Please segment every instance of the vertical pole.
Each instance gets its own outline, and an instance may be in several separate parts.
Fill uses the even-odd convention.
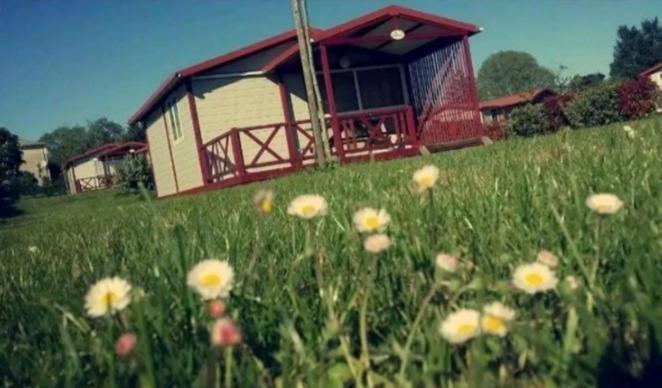
[[[293,168],[298,168],[301,164],[301,162],[295,141],[296,129],[294,126],[294,121],[289,107],[287,91],[282,77],[278,77],[278,83],[282,107],[285,121],[285,132],[290,162]]]
[[[208,184],[209,174],[208,164],[206,158],[206,152],[203,144],[195,96],[192,89],[192,82],[190,78],[186,78],[186,91],[194,136],[200,171],[202,176],[203,186]]]
[[[341,162],[344,160],[344,152],[338,118],[332,81],[330,72],[327,48],[324,44],[320,46],[321,53],[321,62],[324,79],[329,112],[331,119],[334,143],[334,146]]]
[[[317,101],[314,90],[313,78],[315,75],[310,53],[311,50],[310,41],[306,36],[304,19],[302,17],[302,0],[291,0],[293,15],[296,27],[301,62],[307,98],[309,112],[315,145],[315,152],[318,164],[321,168],[326,166],[326,155],[324,151],[319,112]]]
[[[75,170],[75,166],[73,163],[71,168],[72,172],[73,182],[74,188],[73,186],[74,194],[80,193],[79,192],[79,186],[78,182],[76,178]]]
[[[469,84],[470,82],[469,88],[471,100],[471,104],[473,109],[473,113],[475,124],[477,127],[477,132],[483,136],[485,135],[480,120],[479,99],[476,86],[476,83],[468,39],[468,35],[465,34],[463,37],[463,47],[465,56],[466,66],[468,74]]]

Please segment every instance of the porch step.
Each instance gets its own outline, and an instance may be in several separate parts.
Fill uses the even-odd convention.
[[[491,144],[491,141],[485,141],[484,138],[472,138],[470,139],[463,139],[449,142],[434,144],[429,144],[420,148],[426,148],[427,153],[433,153],[459,149],[473,146]],[[421,153],[423,154],[423,150]]]

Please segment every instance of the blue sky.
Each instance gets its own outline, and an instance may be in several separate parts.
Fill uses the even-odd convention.
[[[104,116],[123,124],[164,78],[175,70],[291,28],[292,22],[288,0],[0,0],[0,124],[23,137],[33,139],[61,125],[73,125]],[[620,24],[637,25],[644,19],[662,15],[659,0],[499,0],[308,0],[311,24],[325,28],[384,6],[395,3],[477,24],[485,28],[484,32],[470,39],[476,71],[487,56],[500,50],[512,49],[530,52],[544,65],[554,69],[563,64],[573,73],[608,72],[617,28]]]

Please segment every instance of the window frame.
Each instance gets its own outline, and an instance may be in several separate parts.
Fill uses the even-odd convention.
[[[331,69],[330,72],[331,75],[338,73],[351,73],[354,81],[354,87],[358,104],[358,110],[337,112],[339,114],[348,114],[361,112],[367,110],[376,110],[383,109],[406,106],[410,105],[409,96],[409,90],[407,87],[406,79],[404,69],[404,65],[400,63],[394,63],[396,64],[391,64],[367,66],[356,67],[344,69]],[[390,69],[395,68],[399,70],[400,80],[404,103],[400,105],[391,105],[382,107],[366,109],[363,106],[360,84],[358,77],[359,72],[364,71],[386,69]],[[323,79],[323,71],[316,71],[316,75],[322,75],[322,81]],[[325,113],[325,118],[331,115],[329,113]],[[324,100],[327,96],[322,96]]]
[[[169,119],[170,129],[169,134],[174,142],[178,143],[183,137],[183,132],[181,127],[181,123],[179,115],[179,110],[177,104],[177,98],[173,98],[166,101],[166,106],[167,116],[166,120]]]

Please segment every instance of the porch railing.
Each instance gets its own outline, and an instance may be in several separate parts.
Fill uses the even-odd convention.
[[[81,193],[79,192],[98,190],[109,188],[116,185],[118,182],[117,176],[113,175],[100,175],[96,176],[81,178],[75,181],[76,188],[76,192]]]
[[[315,163],[315,147],[310,120],[303,120],[289,123],[279,123],[240,128],[233,128],[203,145],[203,150],[209,173],[206,183],[223,183],[230,185],[237,183],[262,179],[287,173]],[[332,148],[332,152],[342,163],[357,160],[390,158],[417,154],[419,146],[414,123],[413,109],[409,106],[398,107],[348,113],[338,115],[338,138],[332,128],[331,121],[327,120],[327,137]]]

